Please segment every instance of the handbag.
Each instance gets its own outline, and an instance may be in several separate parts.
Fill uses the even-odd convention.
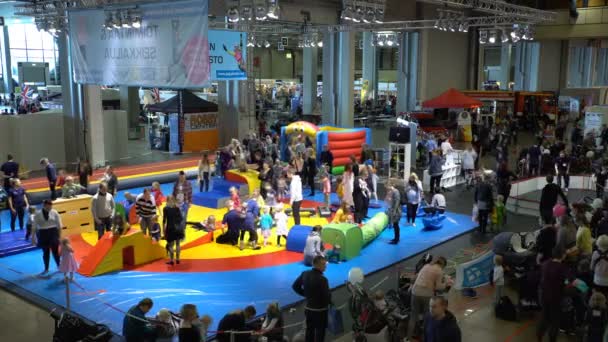
[[[333,306],[330,306],[328,313],[328,329],[332,334],[336,336],[340,335],[344,333],[344,329],[343,320],[342,316],[341,311]]]

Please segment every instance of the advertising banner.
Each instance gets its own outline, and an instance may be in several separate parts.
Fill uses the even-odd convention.
[[[472,121],[471,116],[469,112],[463,111],[458,116],[457,123],[458,121],[458,127],[459,137],[460,141],[468,142],[472,142]]]
[[[184,115],[185,119],[185,131],[188,132],[201,131],[214,129],[218,128],[217,127],[218,112],[207,112],[205,113],[187,113]]]
[[[210,65],[208,33],[208,0],[190,0],[138,5],[137,10],[141,17],[141,27],[123,27],[108,29],[104,27],[108,18],[115,17],[120,10],[87,9],[69,12],[70,44],[75,82],[85,84],[183,88],[208,86],[210,76]]]
[[[208,35],[209,43],[209,57],[211,68],[210,80],[247,80],[246,67],[246,50],[247,34],[242,32],[217,30],[210,30]]]
[[[491,251],[488,252],[471,261],[459,264],[456,267],[456,278],[454,286],[456,289],[460,290],[464,288],[475,288],[489,283],[489,277],[490,273],[493,269],[494,265],[493,259],[495,254]]]

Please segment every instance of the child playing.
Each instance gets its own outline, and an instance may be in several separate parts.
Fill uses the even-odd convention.
[[[265,212],[261,215],[260,220],[260,226],[262,231],[263,239],[264,237],[263,246],[265,247],[271,234],[271,230],[273,223],[273,219],[270,213],[270,208],[266,207],[262,210]]]
[[[73,280],[74,273],[78,270],[79,266],[74,256],[74,251],[72,247],[68,238],[63,238],[61,241],[61,253],[59,269],[64,275],[66,282]]]
[[[332,249],[328,250],[325,252],[327,261],[330,262],[334,261],[336,263],[340,263],[341,259],[340,260],[341,246],[338,244],[332,245]]]
[[[346,202],[343,202],[340,207],[336,212],[332,221],[332,223],[347,223],[352,222],[352,217],[351,213],[350,208]]]
[[[330,204],[331,184],[327,170],[322,177],[322,181],[324,200],[325,204],[329,209],[331,202]]]
[[[287,224],[288,217],[283,209],[283,204],[278,204],[276,210],[275,217],[275,221],[277,228],[276,235],[277,233],[277,246],[281,248],[281,237],[283,237],[286,241],[288,233]]]
[[[233,186],[229,188],[229,192],[233,203],[233,208],[238,209],[240,209],[242,205],[241,206],[241,202],[237,188]]]
[[[608,311],[606,303],[606,297],[600,292],[594,291],[589,301],[589,307],[586,314],[585,323],[588,327],[587,337],[586,342],[602,342],[604,333],[608,320]]]
[[[153,182],[152,185],[152,193],[154,197],[156,206],[159,213],[160,213],[160,208],[162,204],[163,204],[165,200],[165,196],[164,196],[160,187],[160,183],[158,182]]]
[[[26,233],[25,240],[29,240],[30,237],[33,231],[33,225],[34,219],[36,212],[36,208],[32,206],[28,207],[28,215],[29,213],[28,220],[26,226]]]
[[[270,207],[272,209],[276,207],[278,203],[277,202],[277,195],[275,191],[272,187],[271,185],[267,184],[265,189],[266,193],[266,198],[265,203],[266,201],[266,206]]]
[[[65,183],[66,173],[64,169],[60,169],[59,171],[58,169],[57,175],[56,184],[55,184],[57,188],[62,188]]]
[[[337,185],[336,192],[337,195],[339,200],[339,203],[342,203],[343,198],[344,194],[344,187],[343,183],[342,178],[341,176],[338,176],[336,182]]]
[[[498,304],[499,300],[503,296],[504,282],[504,278],[503,257],[500,255],[496,255],[494,258],[494,268],[492,276],[493,277],[492,281],[495,287],[495,300],[494,305]]]
[[[156,216],[155,215],[152,219],[152,225],[150,230],[150,234],[153,240],[157,242],[160,240],[161,236],[161,232],[160,225],[158,221],[158,217]]]
[[[283,176],[278,180],[277,185],[277,199],[279,202],[283,202],[287,194],[287,185],[286,180],[284,176]]]
[[[506,213],[505,211],[504,196],[498,194],[495,205],[493,209],[492,218],[492,231],[499,232],[504,226],[504,222]]]
[[[173,339],[177,332],[178,328],[172,319],[172,315],[168,309],[160,309],[156,316],[155,333],[156,331],[156,342],[169,342],[173,341]]]

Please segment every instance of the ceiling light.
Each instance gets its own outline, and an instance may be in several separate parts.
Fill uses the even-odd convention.
[[[254,47],[255,45],[254,41],[252,40],[254,39],[250,39],[250,41],[249,39],[246,45],[248,47]]]
[[[112,27],[117,29],[121,27],[121,24],[120,15],[117,11],[113,16],[112,23]]]
[[[479,30],[479,43],[482,44],[486,44],[488,40],[488,32],[485,30]]]
[[[141,15],[136,13],[132,17],[132,27],[136,28],[140,28],[142,20]]]
[[[345,20],[353,20],[353,11],[352,7],[348,5],[349,6],[346,6],[342,12],[341,18]]]
[[[233,23],[237,23],[239,20],[239,11],[237,6],[232,6],[227,10],[226,17],[227,17],[229,22]]]
[[[108,30],[112,30],[112,16],[111,12],[107,12],[106,15],[105,19],[104,24],[103,26]]]
[[[374,21],[376,23],[383,23],[384,17],[384,9],[382,8],[376,8],[375,12]]]
[[[251,6],[245,5],[246,6],[242,6],[240,11],[241,15],[240,14],[241,20],[247,21],[249,21],[253,20],[253,11]]]
[[[279,17],[279,11],[280,11],[279,7],[278,0],[269,0],[268,3],[268,10],[267,14],[268,18],[274,19],[278,19]]]
[[[122,12],[123,16],[121,22],[122,23],[121,26],[123,28],[130,28],[131,26],[131,22],[130,15],[129,16],[128,12]]]
[[[395,43],[395,36],[393,35],[387,35],[386,41],[386,45],[390,47],[392,47]]]
[[[267,39],[264,43],[264,47],[267,48],[269,48],[271,45],[269,41]]]
[[[255,9],[255,16],[256,20],[261,21],[263,21],[267,19],[267,9],[266,7],[262,5],[258,5]]]
[[[491,44],[495,44],[496,42],[496,30],[493,30],[493,29],[489,31],[488,42]]]
[[[386,40],[386,36],[379,36],[378,39],[378,46],[382,46],[381,47],[385,46]]]
[[[356,23],[361,22],[364,16],[364,13],[362,7],[357,7],[353,15],[351,20]]]

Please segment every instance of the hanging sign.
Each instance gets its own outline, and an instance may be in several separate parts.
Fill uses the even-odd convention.
[[[184,116],[184,124],[186,132],[200,131],[216,129],[217,125],[218,113],[216,112],[208,112],[204,113],[186,113]]]
[[[137,12],[141,17],[140,27],[123,27],[108,29],[104,27],[120,14],[121,8],[109,10],[95,9],[69,11],[70,40],[75,82],[83,84],[141,86],[154,87],[169,87],[178,88],[207,86],[210,78],[209,42],[207,37],[208,19],[208,0],[189,0],[137,5]]]
[[[209,57],[211,69],[210,80],[247,80],[246,67],[246,50],[247,34],[243,32],[216,30],[209,30]]]

